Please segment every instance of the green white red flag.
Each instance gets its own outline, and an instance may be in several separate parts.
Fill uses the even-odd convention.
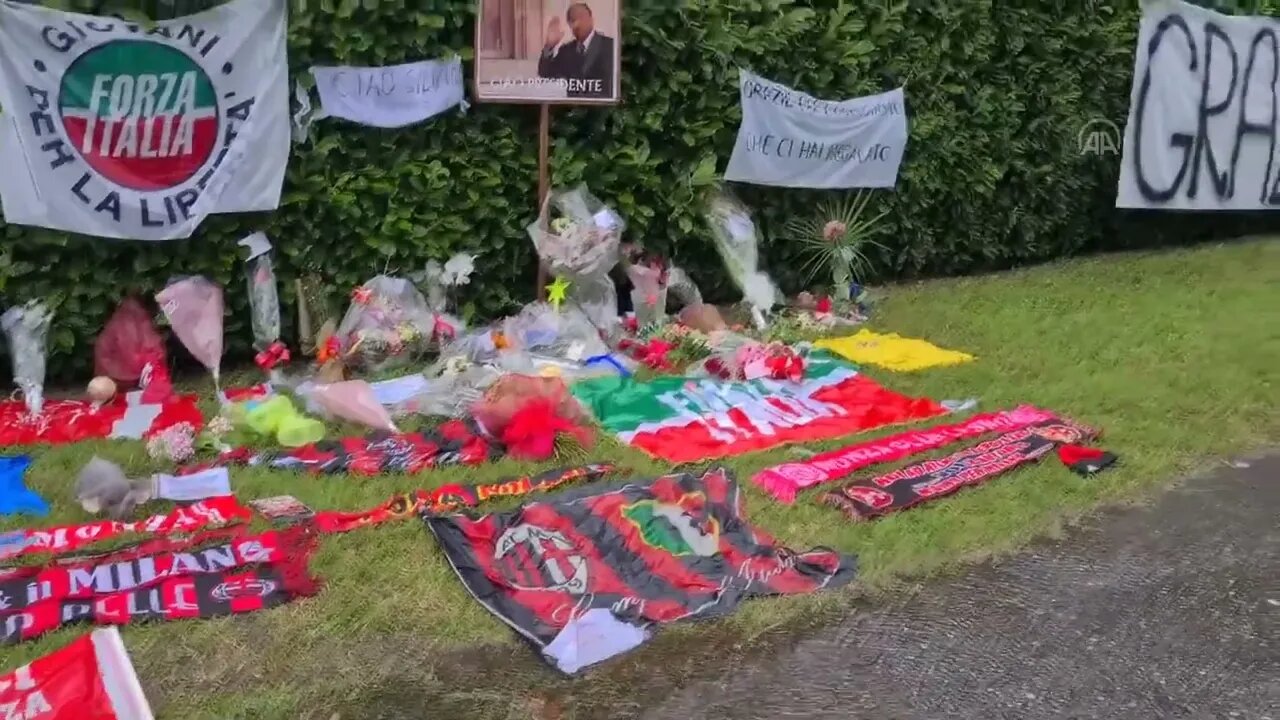
[[[887,390],[848,364],[818,355],[810,358],[804,381],[797,383],[764,379],[740,382],[701,378],[661,378],[645,381],[613,376],[576,382],[571,388],[577,399],[590,409],[598,421],[621,441],[647,453],[675,463],[712,459],[763,450],[787,443],[815,441],[940,416],[948,411],[938,403],[926,398],[912,398]]]

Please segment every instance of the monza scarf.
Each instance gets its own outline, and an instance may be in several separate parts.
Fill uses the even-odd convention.
[[[31,554],[46,553],[56,556],[80,550],[98,542],[134,533],[166,535],[196,531],[218,526],[247,522],[252,518],[250,509],[240,504],[234,495],[207,499],[138,521],[128,522],[105,520],[74,525],[56,526],[39,530],[23,529],[0,534],[0,561]]]
[[[642,381],[630,378],[608,377],[579,381],[572,386],[573,393],[608,431],[615,433],[620,440],[658,458],[677,464],[726,457],[796,442],[810,442],[945,415],[946,408],[928,398],[912,398],[885,389],[843,361],[811,355],[803,382],[796,383],[765,379],[740,382],[710,379],[664,378]]]
[[[95,630],[40,658],[0,677],[0,711],[4,717],[25,720],[153,720],[153,716],[118,631],[112,627]]]
[[[753,482],[777,500],[791,504],[801,490],[842,478],[871,465],[891,462],[981,435],[1016,430],[1035,423],[1053,419],[1052,413],[1027,406],[1022,406],[1013,410],[977,415],[962,422],[909,431],[855,444],[820,454],[802,461],[785,463],[764,469],[752,477]]]
[[[217,617],[252,612],[278,606],[296,598],[314,594],[319,587],[308,571],[309,554],[289,556],[276,563],[204,574],[168,577],[145,587],[99,595],[84,600],[54,599],[37,602],[21,610],[0,616],[0,645],[20,643],[59,628],[84,622],[100,625],[121,625],[139,622]]]
[[[464,515],[421,515],[470,595],[536,646],[561,669],[568,673],[640,643],[634,629],[677,620],[730,614],[743,599],[769,595],[800,594],[845,585],[856,573],[855,558],[824,549],[795,553],[745,521],[741,490],[729,470],[715,467],[702,475],[674,474],[601,488],[580,488],[543,501],[529,502],[514,510],[475,517]],[[598,631],[603,618],[609,642],[578,633],[588,622]],[[591,643],[590,662],[581,661]],[[561,633],[570,633],[574,639],[566,644]]]
[[[922,462],[867,480],[856,481],[823,496],[824,502],[841,510],[852,520],[858,521],[870,519],[952,493],[966,486],[979,484],[1015,468],[1037,461],[1060,444],[1076,443],[1096,437],[1097,431],[1066,420],[1052,419],[1010,432],[940,459]]]

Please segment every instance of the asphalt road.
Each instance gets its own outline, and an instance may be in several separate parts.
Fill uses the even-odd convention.
[[[922,719],[969,718],[986,720],[1211,718],[1280,720],[1280,456],[1251,461],[1249,468],[1228,467],[1165,493],[1149,507],[1112,512],[1064,540],[931,585],[902,603],[856,614],[797,644],[785,654],[740,664],[675,691],[639,715],[644,718],[739,720],[798,718]]]

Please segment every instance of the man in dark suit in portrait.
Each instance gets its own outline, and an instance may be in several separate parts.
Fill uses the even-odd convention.
[[[595,31],[593,12],[586,3],[578,2],[568,8],[566,18],[573,37],[562,44],[564,33],[560,18],[556,15],[548,23],[544,47],[539,60],[538,77],[564,80],[568,82],[567,93],[570,98],[610,98],[613,92],[614,39]]]

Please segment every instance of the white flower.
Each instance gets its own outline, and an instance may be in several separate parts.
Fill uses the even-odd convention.
[[[468,283],[470,274],[474,271],[475,256],[467,253],[458,253],[447,261],[443,269],[443,281],[448,285],[462,285]]]

